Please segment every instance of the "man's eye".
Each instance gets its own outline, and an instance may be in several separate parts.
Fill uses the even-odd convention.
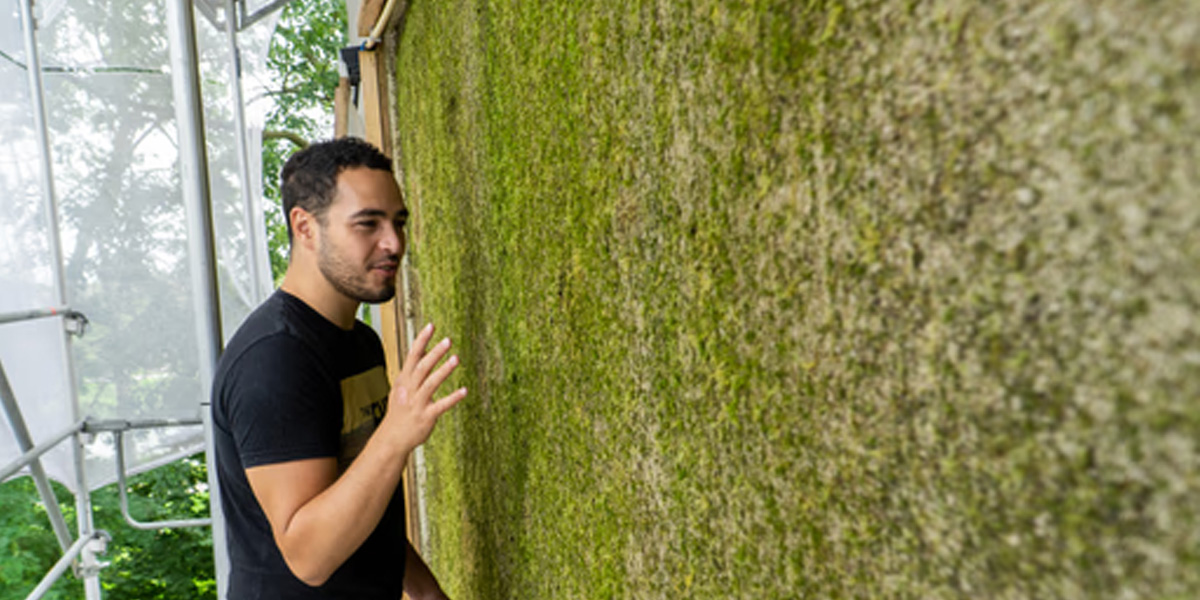
[[[368,229],[372,229],[376,227],[376,222],[372,221],[367,221],[365,222],[359,222],[355,224],[357,228]]]

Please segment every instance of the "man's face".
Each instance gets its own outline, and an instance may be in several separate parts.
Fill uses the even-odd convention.
[[[405,247],[404,227],[408,214],[392,174],[388,172],[361,167],[344,170],[338,175],[335,196],[323,218],[318,220],[319,238],[317,251],[319,268],[324,277],[341,293],[360,302],[378,303],[388,301],[395,295],[395,278]]]

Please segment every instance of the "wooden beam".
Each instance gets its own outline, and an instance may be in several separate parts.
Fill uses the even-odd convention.
[[[348,123],[350,112],[351,88],[349,78],[343,77],[340,79],[334,95],[334,138],[341,138],[346,136],[348,129]]]
[[[386,79],[382,70],[383,61],[379,52],[372,50],[362,50],[359,54],[361,79],[360,86],[360,99],[364,115],[365,140],[376,146],[385,154],[391,156],[390,125],[387,115]],[[381,307],[381,327],[387,360],[388,375],[395,379],[400,373],[401,358],[407,352],[407,337],[404,330],[406,320],[399,305],[404,299],[398,298],[389,302]]]
[[[372,50],[359,50],[361,80],[360,85],[360,97],[364,118],[364,138],[386,154],[392,157],[391,130],[388,115],[388,92],[384,58],[379,50],[384,46],[378,46]],[[405,308],[407,301],[402,282],[397,281],[397,297],[382,305],[380,329],[382,335],[389,378],[394,382],[399,375],[402,359],[408,352],[407,312]],[[414,458],[411,454],[403,474],[405,491],[405,510],[407,517],[408,537],[416,551],[420,551],[420,527],[417,506],[416,472]]]
[[[359,54],[361,79],[360,96],[364,115],[365,139],[379,148],[386,154],[391,156],[390,120],[387,113],[387,79],[384,70],[384,61],[381,53],[375,50],[360,50]]]

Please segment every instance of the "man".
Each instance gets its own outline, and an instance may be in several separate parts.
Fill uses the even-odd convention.
[[[415,600],[445,597],[432,573],[406,540],[401,473],[410,452],[426,440],[439,417],[467,395],[464,387],[434,402],[433,395],[458,364],[455,355],[438,365],[451,346],[448,337],[425,353],[433,333],[432,324],[419,334],[394,385],[388,384],[381,342],[372,330],[354,318],[361,302],[384,302],[395,295],[395,277],[405,243],[403,227],[408,214],[387,158],[363,140],[343,139],[313,145],[291,157],[282,172],[282,195],[291,249],[289,267],[279,290],[250,315],[231,340],[219,364],[213,387],[213,418],[216,458],[231,561],[229,600],[313,598],[400,599],[402,589]]]

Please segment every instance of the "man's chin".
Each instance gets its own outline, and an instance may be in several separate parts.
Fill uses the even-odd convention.
[[[374,294],[365,294],[358,299],[362,302],[372,304],[380,304],[392,300],[395,296],[395,288],[389,288],[391,289],[381,290]]]

